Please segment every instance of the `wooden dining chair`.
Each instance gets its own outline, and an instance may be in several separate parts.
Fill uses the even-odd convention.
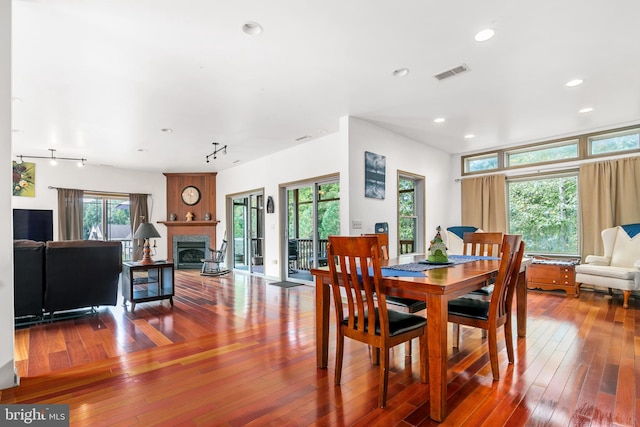
[[[414,314],[426,309],[426,301],[422,300],[417,300],[393,296],[386,296],[387,307],[392,309],[411,314]],[[381,248],[380,253],[382,260],[389,260],[388,243],[388,235],[385,233],[377,233],[375,234],[361,234],[364,236],[373,236],[377,237],[379,246]],[[405,343],[405,356],[410,357],[412,353],[412,345],[410,340]],[[374,356],[374,360],[378,360],[378,358]]]
[[[379,247],[380,259],[385,260],[389,260],[389,254],[388,245],[389,247],[388,239],[388,235],[389,234],[385,233],[365,234],[367,233],[361,235],[364,236],[373,236],[377,238]]]
[[[427,382],[426,357],[427,344],[426,335],[426,318],[387,309],[386,296],[383,291],[379,249],[377,237],[371,236],[329,236],[327,248],[331,287],[335,304],[337,337],[335,371],[335,384],[340,385],[344,347],[344,338],[347,337],[367,344],[380,350],[379,398],[378,403],[382,409],[386,404],[389,364],[389,348],[417,337],[420,339],[420,375],[422,382]],[[375,304],[374,293],[377,295],[378,305]],[[346,316],[343,301],[343,297],[346,301]]]
[[[503,234],[502,232],[465,232],[463,235],[463,255],[486,256],[500,256]]]
[[[448,321],[458,325],[465,325],[480,328],[487,330],[490,361],[494,380],[499,380],[499,374],[497,352],[497,328],[503,325],[509,363],[514,363],[514,357],[511,315],[512,303],[525,246],[519,235],[510,235],[511,237],[503,244],[500,265],[495,284],[495,288],[490,301],[481,300],[476,298],[462,297],[449,301],[448,306]],[[459,333],[456,337],[456,347],[459,346]]]

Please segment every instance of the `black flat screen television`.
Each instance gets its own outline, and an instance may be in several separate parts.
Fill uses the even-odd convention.
[[[14,239],[25,239],[45,242],[53,240],[53,210],[21,209],[13,209],[13,229]]]

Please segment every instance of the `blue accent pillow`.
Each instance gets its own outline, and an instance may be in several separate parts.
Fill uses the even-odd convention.
[[[636,235],[640,233],[640,223],[636,224],[633,224],[621,225],[621,227],[628,235],[631,238],[635,237]]]
[[[453,233],[459,237],[461,239],[463,239],[463,236],[465,232],[475,232],[479,229],[477,227],[469,226],[454,226],[452,227],[448,227],[447,230]]]

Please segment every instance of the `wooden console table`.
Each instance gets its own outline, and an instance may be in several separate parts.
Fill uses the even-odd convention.
[[[135,309],[136,303],[156,300],[169,299],[171,305],[173,305],[174,286],[174,264],[171,262],[157,262],[153,264],[145,265],[138,262],[124,262],[122,274],[122,294],[124,298],[124,305],[128,300],[131,304],[131,312]]]

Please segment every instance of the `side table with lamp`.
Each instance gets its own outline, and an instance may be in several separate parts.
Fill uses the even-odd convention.
[[[143,254],[143,259],[139,262],[124,262],[122,274],[122,293],[125,305],[128,300],[131,304],[131,312],[135,309],[136,303],[156,300],[169,299],[171,305],[173,305],[174,286],[174,263],[163,261],[154,262],[151,257],[151,249],[149,239],[156,237],[162,237],[151,223],[144,222],[140,224],[133,237],[135,239],[144,239]]]

